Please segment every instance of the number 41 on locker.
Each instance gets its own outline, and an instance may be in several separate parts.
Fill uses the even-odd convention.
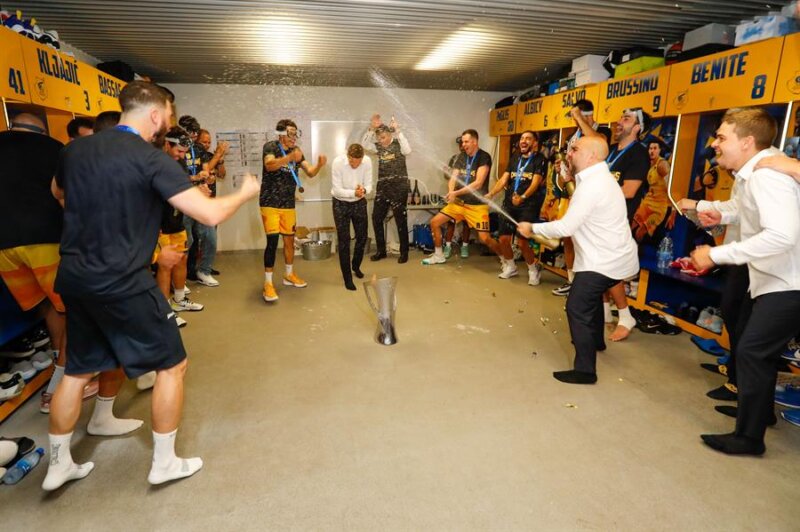
[[[20,71],[16,69],[12,68],[9,71],[8,79],[9,87],[16,93],[22,95],[26,94],[23,81],[22,75]]]

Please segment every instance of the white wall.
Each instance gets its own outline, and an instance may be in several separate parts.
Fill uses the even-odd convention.
[[[426,184],[432,192],[443,194],[447,186],[440,169],[456,151],[455,138],[464,129],[473,128],[479,131],[482,149],[493,153],[496,140],[488,136],[488,111],[506,93],[486,92],[338,87],[320,87],[174,84],[169,86],[175,93],[179,114],[193,114],[214,137],[215,132],[241,129],[271,131],[280,118],[293,118],[304,133],[299,144],[308,157],[316,154],[311,143],[311,120],[341,120],[345,121],[368,120],[373,113],[379,113],[387,123],[393,114],[400,123],[414,150],[407,160],[410,177]],[[265,245],[257,201],[253,201],[219,228],[219,250],[261,249]],[[297,203],[298,224],[310,227],[333,225],[331,202]],[[330,188],[329,169],[319,176],[320,186]],[[428,217],[421,213],[413,213],[408,224],[424,221]],[[230,179],[219,186],[220,193],[230,192],[232,184]],[[392,228],[387,239],[396,241],[396,233]],[[339,154],[327,153],[329,161]]]

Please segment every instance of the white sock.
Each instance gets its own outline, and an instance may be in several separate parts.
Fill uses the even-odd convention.
[[[450,248],[451,246],[451,242],[447,241],[449,242],[445,242],[445,246],[446,248]]]
[[[273,283],[273,272],[265,272],[265,282],[271,284]]]
[[[629,330],[633,330],[636,325],[636,321],[633,317],[630,312],[630,306],[624,307],[626,308],[618,309],[619,317],[618,324],[623,326]]]
[[[95,408],[87,427],[87,432],[92,435],[101,436],[117,436],[129,433],[139,428],[143,425],[143,421],[135,419],[124,419],[116,418],[113,413],[113,408],[115,397],[106,398],[98,395],[96,399]]]
[[[605,323],[609,323],[613,321],[613,316],[611,312],[610,302],[603,302],[604,320]]]
[[[70,446],[72,433],[62,435],[57,435],[49,434],[49,464],[46,476],[42,485],[43,489],[50,491],[54,490],[60,487],[65,483],[72,480],[82,479],[90,473],[95,465],[91,462],[87,462],[83,464],[75,464],[71,456]]]
[[[530,272],[537,270],[536,265],[537,267],[537,263],[535,262],[527,265]]]
[[[292,275],[293,271],[293,264],[286,264],[285,267],[285,275],[288,276]]]
[[[575,275],[575,273],[573,270],[569,269],[567,271],[568,279],[568,283],[571,284],[573,283]]]
[[[179,289],[178,288],[174,288],[173,293],[173,299],[177,302],[181,301],[186,297],[185,294],[185,287]]]
[[[138,390],[143,391],[151,388],[154,386],[156,378],[156,374],[155,370],[150,372],[146,373],[137,378],[136,385]]]
[[[52,376],[45,393],[53,395],[57,386],[60,382],[64,376],[65,368],[62,366],[55,365],[55,368]]]
[[[177,430],[167,433],[161,433],[153,432],[154,450],[152,465],[151,470],[148,476],[148,482],[155,485],[169,481],[184,478],[192,475],[201,469],[203,465],[202,459],[198,458],[183,459],[176,456],[174,449],[175,441]]]
[[[442,247],[435,247],[434,253],[437,257],[442,256],[443,256],[443,251]]]

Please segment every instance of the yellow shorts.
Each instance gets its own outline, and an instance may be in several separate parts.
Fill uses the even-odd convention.
[[[54,290],[55,278],[60,261],[59,244],[37,244],[39,245],[21,246],[0,251],[0,276],[23,311],[28,311],[35,307],[46,298],[50,300],[57,311],[64,312],[64,306],[60,297]]]
[[[170,245],[175,245],[179,251],[187,252],[186,245],[188,240],[186,230],[177,233],[167,234],[160,233],[159,235],[157,247],[154,251],[151,263],[152,264],[156,263],[158,258],[159,254],[161,248]]]
[[[489,223],[489,209],[488,205],[475,205],[450,203],[443,208],[440,212],[457,222],[465,220],[469,227],[481,232],[487,232],[490,230]]]
[[[268,207],[261,207],[260,211],[265,232],[267,235],[278,234],[289,236],[294,236],[296,229],[296,209],[284,209]]]

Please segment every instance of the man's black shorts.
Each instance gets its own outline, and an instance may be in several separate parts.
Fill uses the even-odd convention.
[[[533,205],[529,206],[525,205],[517,207],[504,203],[503,208],[512,218],[518,222],[535,222],[538,220],[539,214],[538,210],[535,210]],[[503,216],[500,216],[499,235],[514,235],[516,232],[516,226]]]
[[[128,298],[107,302],[101,302],[67,296],[63,297],[66,309],[66,332],[68,340],[68,352],[65,374],[76,375],[109,370],[122,367],[128,377],[132,379],[151,371],[171,368],[184,360],[186,355],[176,321],[176,315],[158,288],[154,287]]]

